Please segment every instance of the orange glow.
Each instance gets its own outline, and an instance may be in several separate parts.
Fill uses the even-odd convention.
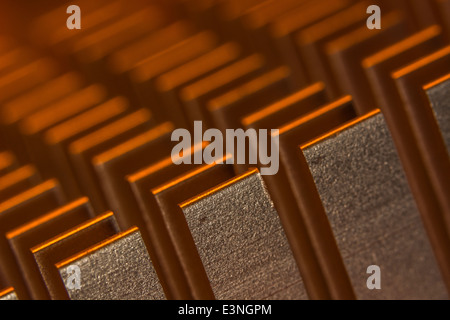
[[[206,93],[222,85],[253,71],[254,71],[262,67],[264,63],[264,58],[258,53],[237,62],[230,66],[225,68],[186,87],[181,91],[180,95],[182,100],[187,101],[193,100]]]
[[[269,85],[278,81],[286,77],[291,73],[288,67],[282,66],[253,80],[214,99],[209,102],[208,107],[209,110],[212,111],[216,110],[240,100],[242,97],[250,95],[256,93]]]
[[[14,288],[12,287],[10,287],[5,289],[1,291],[0,292],[0,297],[5,296],[13,292],[14,292]]]
[[[396,79],[400,78],[407,74],[428,64],[445,56],[450,54],[450,46],[447,46],[442,49],[415,62],[403,68],[392,73],[392,78]]]
[[[389,58],[397,55],[402,52],[414,47],[428,39],[430,39],[441,33],[441,27],[434,25],[415,34],[399,42],[376,53],[370,57],[363,60],[363,67],[368,68],[381,62]]]
[[[174,179],[170,181],[159,187],[153,189],[150,191],[154,194],[156,194],[168,189],[176,185],[177,184],[187,180],[217,165],[218,164],[212,163],[214,164],[205,165],[184,175],[183,177]],[[222,163],[225,163],[227,159],[231,158],[233,156],[230,154],[228,154],[222,158]]]
[[[8,187],[20,182],[21,181],[31,178],[32,176],[36,174],[36,171],[32,165],[26,165],[24,166],[19,168],[13,171],[2,176],[0,176],[0,192]]]
[[[77,207],[87,203],[89,201],[87,197],[83,197],[65,206],[63,206],[54,211],[47,214],[21,226],[5,234],[7,239],[11,239],[28,231],[55,218],[60,216],[69,211]]]
[[[134,174],[127,177],[127,180],[132,183],[142,178],[150,175],[155,173],[156,172],[173,164],[173,161],[171,156],[168,157],[140,171]],[[190,148],[186,155],[181,156],[181,158],[191,157],[193,153],[194,153],[204,148],[208,145],[208,142],[204,141],[195,145]]]
[[[98,250],[107,246],[112,243],[133,233],[139,230],[136,226],[126,231],[120,233],[103,241],[98,244],[87,249],[78,254],[71,257],[60,262],[55,264],[56,268],[60,269],[61,268],[72,263],[73,262]]]
[[[242,119],[242,123],[247,126],[255,122],[276,112],[286,107],[304,99],[307,97],[319,92],[324,89],[324,85],[321,81],[307,87],[284,99],[280,100],[273,104],[254,113],[253,114]]]
[[[326,139],[327,138],[336,134],[369,118],[381,112],[377,109],[364,115],[341,126],[336,129],[324,134],[317,138],[300,146],[302,150],[307,148]]]
[[[54,178],[50,180],[48,180],[37,186],[29,189],[18,195],[10,198],[4,202],[0,203],[0,214],[5,211],[18,205],[44,192],[48,191],[57,186],[57,182]]]
[[[102,128],[97,131],[87,135],[79,139],[71,144],[69,148],[71,153],[77,154],[89,149],[96,145],[113,137],[118,134],[126,131],[134,127],[142,124],[149,121],[151,117],[151,113],[146,109],[141,109],[121,119]]]
[[[172,131],[174,127],[171,122],[166,122],[134,138],[111,149],[95,157],[92,161],[97,164],[105,163],[112,159],[113,159],[122,154],[132,150],[139,146],[145,144],[146,142],[154,140],[163,135]]]
[[[105,220],[113,216],[113,212],[109,211],[97,217],[92,219],[85,223],[68,231],[61,235],[55,237],[49,240],[48,240],[41,244],[30,249],[33,254],[46,248],[71,236],[96,224],[101,221]]]
[[[230,42],[224,44],[200,57],[193,60],[162,75],[158,79],[156,85],[160,91],[170,91],[184,83],[218,67],[234,60],[240,55],[240,51],[239,47],[236,43]]]
[[[272,133],[272,136],[279,135],[281,135],[295,127],[299,126],[309,121],[330,111],[334,109],[339,107],[344,104],[352,101],[352,96],[348,95],[344,97],[315,111],[312,112],[286,125],[279,129],[278,133]]]
[[[431,88],[444,82],[445,82],[450,79],[450,73],[430,83],[423,86],[423,89],[426,90],[430,89]]]
[[[182,208],[186,207],[190,205],[195,202],[207,197],[212,194],[228,186],[229,186],[238,181],[244,179],[249,176],[255,173],[258,173],[259,171],[258,169],[254,168],[241,175],[231,179],[201,194],[183,202],[178,205]]]

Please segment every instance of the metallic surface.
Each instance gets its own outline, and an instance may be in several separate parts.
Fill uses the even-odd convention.
[[[11,172],[0,177],[0,202],[5,201],[14,196],[38,184],[41,180],[39,174],[33,165],[25,165]]]
[[[427,89],[426,92],[433,108],[434,112],[447,148],[450,157],[450,78],[448,74],[445,80]]]
[[[440,273],[426,235],[414,200],[411,194],[394,146],[382,115],[376,114],[368,119],[322,139],[304,149],[304,155],[309,165],[356,294],[359,299],[444,299],[448,298]],[[366,285],[366,281],[369,276],[365,271],[369,265],[378,265],[381,269],[381,290],[369,290]]]
[[[165,290],[167,299],[192,299],[192,297],[187,291],[184,284],[185,280],[184,272],[180,269],[176,270],[179,264],[170,240],[167,236],[167,230],[160,216],[160,207],[154,200],[151,190],[159,185],[163,185],[167,182],[189,171],[199,167],[199,164],[179,165],[174,164],[171,156],[161,160],[126,177],[137,203],[135,204],[140,206],[135,210],[140,210],[148,232],[146,234],[148,238],[143,234],[144,241],[148,244],[148,249],[153,263],[161,278],[161,282]],[[206,144],[200,144],[192,147],[183,157],[189,158],[194,157],[197,152],[201,154]],[[173,205],[179,209],[177,205],[179,202],[174,201]],[[165,259],[169,257],[170,263]],[[182,213],[176,212],[181,217]],[[178,193],[179,196],[183,195]]]
[[[260,175],[257,171],[251,171],[203,196],[181,205],[215,296],[218,299],[303,299],[307,298],[301,277],[279,220],[278,215],[266,190]]]
[[[67,284],[72,272],[68,272],[68,268],[73,265],[80,267],[81,283],[81,289],[70,289],[66,286],[70,299],[75,300],[147,300],[164,299],[164,294],[158,280],[145,246],[142,240],[140,233],[137,228],[133,228],[114,237],[93,248],[86,250],[80,255],[57,264],[58,269],[63,281]]]
[[[214,73],[196,81],[183,88],[180,92],[180,97],[183,102],[185,113],[189,123],[193,123],[193,121],[199,120],[203,121],[205,126],[212,126],[210,116],[207,111],[207,105],[208,101],[228,91],[233,88],[251,80],[256,75],[260,74],[267,62],[261,54],[252,54]]]
[[[318,299],[354,299],[355,296],[343,262],[339,254],[338,249],[321,202],[307,164],[298,146],[349,121],[353,120],[356,116],[351,96],[344,96],[297,118],[281,126],[279,132],[280,154],[280,171],[274,176],[263,176],[270,194],[283,222],[288,237],[299,265],[303,265],[302,274],[308,293],[315,291]]]
[[[149,111],[145,109],[140,109],[123,117],[71,143],[68,148],[70,160],[78,180],[80,187],[89,198],[96,212],[103,212],[108,210],[107,202],[101,188],[100,182],[96,177],[95,169],[92,163],[94,157],[129,139],[150,129],[153,125],[153,118]]]
[[[274,103],[290,94],[291,90],[289,83],[291,73],[290,69],[284,66],[273,69],[219,96],[214,98],[207,103],[208,111],[213,119],[213,124],[224,132],[227,129],[241,128],[241,118],[250,114],[260,109],[270,103]]]
[[[360,66],[363,59],[377,51],[405,38],[409,32],[407,24],[404,18],[397,12],[391,12],[386,14],[383,20],[383,27],[378,30],[369,30],[366,25],[360,25],[358,29],[353,30],[327,43],[326,48],[330,61],[332,65],[335,77],[339,79],[337,83],[341,87],[341,91],[351,95],[354,102],[356,111],[361,115],[374,109],[376,106],[375,98],[373,94],[363,70]]]
[[[348,274],[348,260],[354,269],[365,264],[366,254],[377,263],[382,260],[382,290],[370,294],[415,293],[418,286],[432,279],[424,286],[423,295],[432,289],[437,264],[450,296],[450,158],[442,134],[449,121],[433,111],[426,90],[437,85],[450,71],[450,0],[80,0],[82,29],[69,31],[68,4],[62,5],[57,0],[25,1],[0,1],[0,297],[14,291],[18,299],[70,299],[57,265],[61,268],[86,259],[82,274],[87,293],[75,290],[73,294],[101,300],[105,286],[107,298],[141,296],[141,255],[151,258],[152,276],[166,299],[268,298],[355,299],[354,278],[362,280],[362,288],[368,277],[363,267],[358,278]],[[255,178],[263,165],[204,165],[198,163],[176,166],[170,155],[170,134],[176,128],[192,129],[192,120],[203,120],[203,128],[281,129],[273,137],[279,138],[279,173]],[[404,178],[399,185],[397,179],[398,164],[380,147],[375,151],[362,130],[357,142],[345,141],[354,147],[345,150],[345,144],[329,157],[338,158],[344,150],[348,151],[337,163],[319,157],[314,161],[331,170],[319,181],[326,192],[339,183],[339,198],[328,207],[343,210],[331,218],[352,244],[341,251],[303,151],[325,142],[323,134],[335,130],[327,137],[353,129],[347,124],[360,114],[366,115],[349,125],[353,126],[374,115],[365,113],[373,108],[381,108],[417,209],[403,205]],[[97,217],[88,221],[84,214],[66,213],[67,204],[80,196],[88,197]],[[369,5],[380,5],[382,30],[368,30]],[[136,244],[124,243],[139,228],[142,253]],[[422,223],[430,245],[423,254],[423,233],[413,228]],[[431,246],[436,262],[432,269],[424,267]],[[173,123],[164,138],[155,132],[163,123]],[[50,178],[56,181],[34,186]],[[373,141],[382,133],[370,134]],[[192,207],[188,215],[182,209]]]
[[[405,66],[391,74],[402,100],[403,107],[406,112],[409,121],[418,147],[432,188],[441,208],[441,214],[435,218],[439,221],[433,231],[434,235],[440,233],[439,237],[443,239],[447,237],[447,243],[449,243],[448,236],[450,233],[450,199],[449,195],[450,185],[450,161],[447,150],[434,114],[423,88],[424,86],[433,81],[448,74],[448,68],[450,65],[450,44],[444,47]],[[450,289],[450,247],[440,255],[445,256],[446,264],[445,268],[446,272],[445,276],[447,285]]]
[[[141,227],[142,223],[142,219],[138,211],[138,207],[131,190],[125,179],[126,176],[135,172],[155,162],[164,157],[171,149],[174,144],[170,140],[170,135],[175,126],[170,122],[165,122],[110,149],[94,157],[93,162],[99,180],[110,207],[115,214],[120,227],[126,229],[135,226]],[[142,230],[145,240],[145,230]]]
[[[20,299],[28,299],[28,292],[18,265],[13,252],[6,237],[6,233],[29,221],[37,218],[56,208],[65,202],[65,197],[57,181],[53,180],[48,180],[15,196],[4,202],[0,203],[0,269],[11,286],[15,287],[15,291]]]
[[[137,194],[147,225],[150,234],[163,270],[167,274],[168,281],[172,286],[177,299],[208,299],[214,297],[206,275],[201,279],[192,277],[192,272],[186,271],[186,266],[197,274],[203,268],[202,263],[196,252],[196,247],[186,250],[180,247],[180,241],[184,244],[189,243],[194,246],[185,220],[181,224],[185,227],[184,232],[177,229],[177,221],[184,220],[183,213],[178,204],[209,190],[234,177],[235,173],[231,165],[223,164],[212,164],[198,167],[173,179],[169,179],[149,192],[147,188]],[[197,293],[201,290],[202,284],[203,279],[206,289],[200,297]],[[191,283],[195,288],[189,287]],[[193,262],[192,258],[198,258]]]
[[[69,299],[67,292],[55,264],[71,256],[113,236],[119,232],[119,228],[112,212],[107,212],[99,216],[44,242],[37,246],[30,249],[39,268],[44,283],[47,289],[44,293],[38,293],[32,297],[40,300],[50,299],[57,300],[64,300]]]
[[[59,207],[57,209],[30,221],[8,232],[6,237],[14,254],[19,268],[22,273],[30,295],[34,300],[48,292],[43,281],[39,268],[36,262],[35,258],[30,249],[44,241],[57,235],[93,217],[94,213],[87,197],[83,197],[75,201]]]

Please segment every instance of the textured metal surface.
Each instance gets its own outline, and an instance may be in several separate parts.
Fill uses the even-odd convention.
[[[450,77],[448,79],[432,87],[427,90],[427,94],[432,106],[443,137],[446,144],[449,155],[450,155]]]
[[[259,173],[253,171],[249,174],[243,175],[206,196],[189,203],[182,208],[215,296],[218,299],[303,299],[307,298],[301,277],[279,220],[278,215],[268,194]]]
[[[115,235],[120,231],[112,212],[107,212],[99,216],[44,242],[37,246],[30,249],[38,266],[43,281],[47,289],[45,292],[40,292],[34,295],[34,298],[40,300],[52,299],[57,300],[69,299],[67,292],[55,264],[80,252]]]
[[[57,265],[59,271],[64,283],[68,283],[69,278],[74,272],[68,272],[68,268],[73,265],[80,267],[80,289],[67,289],[69,296],[72,300],[143,300],[164,299],[164,295],[144,244],[139,231],[135,228],[123,233],[113,241],[109,241],[104,243],[93,251],[87,250],[83,255],[78,257],[74,260],[67,260],[61,265]]]
[[[47,290],[34,256],[30,249],[46,240],[55,236],[93,217],[94,213],[90,204],[88,198],[84,197],[77,200],[30,221],[10,231],[6,235],[7,239],[15,257],[19,268],[22,274],[30,295],[33,299],[37,299],[48,291]]]
[[[18,264],[12,250],[6,237],[6,233],[29,221],[37,218],[56,208],[64,203],[65,198],[59,185],[56,180],[48,180],[4,202],[0,203],[0,268],[5,277],[10,285],[14,287],[16,293],[21,300],[28,299],[29,295]]]
[[[356,294],[359,299],[437,299],[448,298],[442,279],[413,198],[411,194],[394,146],[382,115],[376,114],[366,120],[328,137],[304,149],[304,154],[312,173]],[[381,290],[369,290],[366,285],[366,281],[369,276],[366,272],[369,265],[378,265],[381,269]]]

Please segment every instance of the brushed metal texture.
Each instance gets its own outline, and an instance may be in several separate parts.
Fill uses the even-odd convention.
[[[42,243],[30,249],[38,266],[41,277],[46,288],[45,292],[32,295],[32,299],[43,300],[51,299],[54,300],[68,300],[69,297],[55,264],[113,236],[119,232],[119,227],[112,212],[107,212],[92,219]]]
[[[448,296],[420,217],[383,117],[379,113],[304,148],[303,152],[308,163],[344,261],[358,299],[446,299]],[[369,265],[378,265],[381,270],[381,289],[368,290],[366,283],[369,276],[366,272]]]
[[[302,280],[278,216],[259,173],[255,170],[228,183],[211,193],[182,207],[189,227],[216,299],[307,299]]]
[[[69,278],[74,272],[68,272],[69,266],[78,266],[80,269],[80,289],[68,289],[66,285],[67,291],[71,300],[151,300],[164,299],[164,294],[139,231],[135,228],[127,231],[113,241],[106,244],[91,252],[87,249],[86,254],[72,261],[65,265],[59,267],[59,272],[65,284],[67,285]]]
[[[450,78],[428,89],[426,92],[433,108],[434,112],[447,148],[448,153],[450,157]]]
[[[35,257],[30,249],[44,241],[51,238],[68,229],[76,226],[95,216],[94,212],[87,197],[83,197],[58,208],[36,219],[31,220],[19,227],[12,230],[6,234],[7,239],[16,259],[19,269],[22,273],[30,295],[32,299],[38,299],[38,297],[43,297],[48,298],[47,289],[38,266],[36,262]]]

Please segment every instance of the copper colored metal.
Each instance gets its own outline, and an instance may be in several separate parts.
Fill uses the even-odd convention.
[[[139,226],[143,225],[141,215],[137,209],[131,189],[126,180],[126,176],[131,174],[163,158],[172,148],[173,144],[170,139],[170,134],[173,129],[173,125],[167,122],[160,125],[122,143],[102,153],[95,156],[93,163],[104,193],[110,207],[112,207],[121,228],[125,229],[134,226]]]
[[[448,126],[450,122],[450,113],[448,112],[450,97],[450,73],[424,86],[424,90],[425,90],[431,105],[433,108],[436,118],[438,124],[449,154],[450,156],[450,129]]]
[[[164,299],[164,293],[160,285],[144,243],[137,228],[131,228],[75,255],[56,264],[70,298],[74,300],[159,300]],[[80,285],[79,289],[68,286],[72,274],[71,267],[79,267]]]
[[[15,195],[27,189],[32,187],[42,181],[40,180],[39,174],[36,170],[33,165],[25,165],[15,170],[0,177],[0,203]]]
[[[0,101],[3,102],[9,100],[43,82],[51,79],[56,76],[58,72],[58,68],[52,60],[45,58],[39,58],[22,65],[21,65],[7,73],[0,76]]]
[[[318,82],[306,87],[305,88],[276,101],[242,118],[241,123],[245,128],[264,129],[278,128],[298,117],[302,115],[310,112],[327,102],[327,98],[325,92],[325,87],[323,83]]]
[[[186,220],[178,223],[178,228],[169,228],[177,251],[183,255],[182,263],[195,298],[240,299],[306,299],[307,295],[301,277],[278,216],[262,179],[256,168],[180,204]],[[193,241],[189,239],[189,231]]]
[[[0,75],[4,75],[35,59],[37,57],[36,53],[30,50],[24,46],[21,46],[10,44],[11,46],[0,52]]]
[[[180,93],[180,97],[182,101],[184,110],[189,123],[193,125],[193,121],[203,121],[203,127],[212,127],[212,121],[207,109],[207,105],[208,101],[220,95],[234,87],[246,82],[256,75],[261,73],[266,63],[265,59],[260,54],[254,54],[238,61],[230,65],[183,88]]]
[[[7,173],[8,173],[17,168],[17,165],[16,160],[14,156],[11,152],[7,151],[4,151],[0,153],[0,176],[2,176]]]
[[[110,70],[117,74],[121,74],[134,68],[140,61],[157,53],[181,41],[195,32],[195,28],[187,21],[180,20],[141,39],[128,45],[113,53],[109,58]]]
[[[367,18],[365,11],[372,2],[363,1],[342,10],[331,16],[300,30],[295,33],[295,48],[297,53],[294,58],[303,63],[306,74],[310,80],[324,82],[328,96],[335,99],[339,97],[338,80],[333,75],[332,68],[327,56],[325,49],[326,44],[331,41],[360,26]]]
[[[215,49],[219,40],[216,35],[210,31],[202,31],[174,45],[145,59],[137,64],[129,73],[130,80],[136,89],[143,104],[148,104],[155,114],[155,117],[161,121],[171,120],[178,127],[187,127],[182,111],[179,107],[179,104],[166,104],[165,108],[160,108],[160,103],[164,103],[159,96],[157,90],[157,80],[159,76],[207,53]]]
[[[103,194],[100,183],[96,175],[92,161],[96,155],[112,148],[116,145],[128,140],[137,135],[141,134],[154,126],[153,118],[148,110],[144,109],[140,109],[113,122],[71,143],[68,147],[69,158],[74,169],[75,174],[80,187],[89,198],[96,212],[99,213],[106,211],[108,208],[105,197]]]
[[[219,128],[223,133],[227,129],[234,129],[242,127],[241,120],[244,117],[288,95],[290,91],[289,79],[291,74],[290,70],[286,67],[282,66],[274,69],[255,78],[213,99],[208,102],[208,111],[211,115],[215,128]]]
[[[41,216],[63,204],[66,199],[56,181],[52,180],[44,182],[17,195],[0,204],[0,266],[10,285],[14,286],[17,294],[20,299],[29,299],[29,294],[18,265],[15,259],[14,255],[6,237],[6,233],[19,226],[31,220]]]
[[[1,107],[2,116],[0,120],[4,125],[11,125],[16,123],[30,114],[60,99],[67,95],[71,94],[80,89],[81,89],[82,81],[79,75],[73,71],[54,78],[40,85],[9,101],[3,106]]]
[[[33,255],[40,272],[42,280],[45,285],[45,291],[33,291],[33,298],[41,300],[44,299],[63,300],[70,299],[55,264],[102,241],[103,241],[119,232],[119,228],[112,212],[107,212],[99,216],[64,232],[30,249]]]
[[[400,40],[409,35],[410,31],[407,23],[403,16],[397,12],[391,12],[386,15],[383,20],[383,27],[379,30],[370,30],[364,25],[357,29],[327,43],[326,50],[334,71],[334,76],[339,80],[338,84],[342,93],[351,94],[354,100],[355,107],[360,115],[364,114],[377,107],[375,99],[372,93],[363,69],[360,62],[375,51],[380,50]]]
[[[268,29],[270,40],[274,43],[279,55],[282,57],[283,62],[287,64],[292,69],[295,82],[297,88],[301,88],[308,84],[311,80],[306,70],[310,66],[300,59],[295,41],[298,33],[310,26],[333,14],[342,10],[351,3],[347,0],[323,0],[315,1],[305,1],[298,8],[291,10],[277,18]],[[315,81],[319,81],[317,78]]]
[[[303,153],[312,175],[357,297],[359,299],[447,299],[448,295],[441,274],[405,176],[383,117],[378,110],[343,126],[301,147]],[[372,264],[378,266],[381,271],[381,290],[370,290],[367,278],[363,275]]]
[[[183,272],[177,266],[176,258],[172,258],[168,264],[167,257],[174,257],[175,252],[165,231],[165,226],[160,216],[158,207],[150,206],[149,208],[149,203],[153,204],[150,190],[192,170],[201,166],[200,164],[188,164],[174,165],[171,155],[165,158],[126,177],[128,183],[133,192],[133,196],[136,209],[142,215],[144,224],[142,225],[141,232],[145,238],[148,249],[153,259],[154,266],[160,273],[167,298],[172,299],[190,299],[191,295],[183,284],[184,279]],[[183,155],[183,158],[190,158],[202,153],[206,144],[204,143],[198,145],[194,145],[188,153]]]
[[[40,243],[53,237],[64,231],[73,227],[93,217],[94,213],[87,198],[81,198],[35,219],[28,222],[8,232],[6,236],[17,261],[19,267],[31,296],[34,299],[45,296],[47,290],[42,280],[38,266],[31,251],[32,248]]]
[[[82,192],[79,187],[68,157],[67,150],[68,145],[79,138],[93,132],[98,129],[118,119],[128,111],[129,105],[128,101],[123,97],[115,97],[91,109],[69,119],[45,131],[43,135],[44,149],[48,155],[48,161],[52,164],[53,170],[53,175],[57,177],[67,195],[72,199],[81,196]]]
[[[107,67],[104,63],[106,58],[116,51],[146,35],[157,30],[166,22],[167,16],[158,7],[150,5],[133,12],[122,14],[118,20],[105,25],[97,30],[81,37],[73,42],[72,53],[83,67],[93,67],[96,71],[100,71],[99,67]]]
[[[412,127],[400,95],[391,76],[392,72],[406,64],[411,63],[423,56],[428,55],[441,47],[444,41],[442,35],[441,27],[432,26],[405,39],[365,59],[363,65],[376,97],[379,106],[382,111],[396,147],[412,192],[422,217],[427,232],[436,236],[431,238],[431,243],[435,250],[440,250],[441,244],[447,242],[445,232],[442,228],[445,224],[442,219],[444,213],[433,187],[424,162]]]
[[[403,68],[392,73],[393,78],[399,91],[405,110],[414,132],[425,166],[443,213],[442,219],[446,222],[447,234],[449,234],[450,230],[450,161],[447,150],[433,112],[423,88],[428,83],[447,74],[450,63],[450,46],[447,46]]]
[[[15,152],[20,160],[24,162],[29,161],[28,152],[24,143],[23,138],[20,133],[19,125],[20,121],[29,115],[64,97],[73,93],[81,88],[83,82],[77,73],[70,72],[49,80],[44,83],[39,85],[8,101],[0,107],[0,132],[5,142],[6,146]]]
[[[145,244],[149,244],[149,237],[142,217],[130,186],[127,182],[126,177],[147,166],[158,161],[168,154],[174,145],[170,138],[172,132],[174,128],[170,122],[166,122],[117,146],[98,155],[93,160],[94,166],[109,206],[115,214],[119,225],[123,230],[135,226],[139,227]],[[162,272],[155,264],[158,274]],[[151,248],[149,247],[150,255],[152,255]],[[162,287],[166,287],[164,282]]]
[[[43,299],[197,299],[282,298],[341,299],[392,297],[441,297],[444,285],[450,286],[450,171],[447,106],[450,57],[450,0],[78,0],[75,4],[81,8],[81,30],[69,29],[77,14],[67,13],[68,5],[45,2],[0,3],[0,11],[5,12],[0,37],[0,296]],[[264,138],[275,138],[280,168],[275,175],[259,175],[264,159],[255,164],[205,164],[199,161],[209,144],[195,140],[189,152],[178,155],[197,163],[176,165],[173,160],[171,135],[176,128],[192,129],[196,120],[202,120],[202,129],[238,129],[267,130],[268,137],[258,136],[258,148]],[[362,266],[371,259],[382,264],[382,291],[364,292],[368,275]],[[381,8],[381,30],[367,28],[370,4]],[[69,279],[72,264],[81,270],[82,290],[74,290]],[[387,124],[377,122],[381,116],[375,113],[355,120],[379,107]],[[244,149],[255,151],[254,140],[245,138]],[[395,222],[394,229],[373,227]],[[342,207],[343,214],[327,214]],[[254,159],[246,151],[245,160]],[[408,281],[416,273],[420,279]]]
[[[23,119],[20,124],[20,129],[31,157],[36,165],[45,177],[50,177],[52,172],[52,167],[47,158],[45,153],[42,152],[43,147],[43,136],[46,130],[54,126],[99,104],[105,100],[107,94],[105,88],[100,85],[92,85],[63,98],[41,110],[37,111]]]
[[[310,272],[322,281],[321,291],[323,295],[324,286],[329,297],[335,299],[354,299],[354,293],[346,272],[320,200],[317,196],[314,182],[310,177],[308,169],[301,157],[299,146],[320,135],[355,118],[356,116],[351,97],[345,96],[316,110],[290,122],[281,127],[279,133],[280,155],[280,172],[274,176],[265,176],[269,190],[275,201],[279,199],[280,212],[286,212],[286,221],[294,221],[301,218],[292,228],[292,234],[299,230],[307,234],[313,250],[311,261],[317,264],[306,264],[307,269],[305,276]],[[296,210],[290,209],[288,204],[292,201],[298,206]],[[302,248],[302,244],[294,238],[297,248]],[[310,286],[314,288],[314,282]],[[296,212],[299,213],[296,219]],[[318,265],[317,269],[313,268]]]
[[[177,108],[178,112],[186,119],[186,111],[183,106],[183,101],[180,95],[180,91],[185,87],[199,80],[236,61],[242,55],[242,50],[240,46],[233,42],[227,42],[218,46],[206,53],[190,61],[168,71],[157,77],[155,81],[156,88],[161,102],[166,106],[172,106],[171,108]],[[193,125],[188,123],[185,125]]]
[[[442,20],[444,25],[445,25],[447,32],[447,39],[450,39],[450,0],[437,0],[438,4],[439,11],[442,16]]]
[[[172,228],[172,224],[182,213],[178,204],[227,180],[234,176],[234,171],[230,165],[220,165],[208,165],[198,166],[194,170],[193,166],[189,166],[190,170],[176,177],[173,174],[172,179],[167,179],[161,184],[154,183],[150,189],[141,186],[135,190],[154,248],[158,260],[171,288],[173,295],[176,299],[192,299],[194,296],[191,289],[188,284],[181,265],[178,259],[183,259],[182,253],[176,251],[169,234],[166,228]]]
[[[130,2],[117,0],[109,1],[99,0],[94,3],[90,1],[81,1],[76,4],[86,13],[83,18],[83,27],[76,32],[72,32],[73,30],[66,28],[59,28],[66,25],[67,16],[61,13],[67,11],[67,6],[64,5],[47,12],[32,21],[30,30],[33,41],[41,46],[50,46],[54,52],[61,56],[71,53],[71,47],[77,40],[94,32],[114,22],[123,15],[131,13],[142,8],[142,1],[134,1]]]
[[[271,38],[270,27],[271,29],[272,24],[276,23],[280,17],[287,15],[291,12],[297,12],[312,1],[308,0],[294,1],[296,0],[283,0],[279,1],[264,1],[241,13],[234,19],[238,20],[242,35],[241,34],[242,42],[246,44],[252,52],[261,52],[268,58],[268,67],[274,67],[286,62],[281,60],[278,51]],[[301,79],[303,75],[299,75]]]
[[[321,273],[319,265],[303,222],[300,218],[300,214],[298,208],[295,203],[295,199],[288,181],[285,169],[281,162],[279,172],[273,176],[264,176],[264,179],[279,215],[289,241],[310,298],[315,299],[329,299],[330,295],[324,279]],[[324,85],[321,83],[315,83],[252,114],[242,119],[242,123],[245,128],[264,129],[281,128],[300,116],[317,109],[327,102]]]

